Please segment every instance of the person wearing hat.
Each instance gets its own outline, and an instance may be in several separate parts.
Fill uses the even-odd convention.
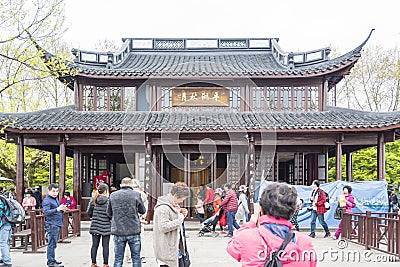
[[[249,209],[248,205],[247,190],[248,189],[246,185],[240,185],[238,191],[239,194],[238,199],[238,210],[236,214],[236,219],[239,223],[240,224],[247,222],[248,222]]]

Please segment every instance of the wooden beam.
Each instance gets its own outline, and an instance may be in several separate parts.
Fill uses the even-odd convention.
[[[17,136],[17,141],[16,162],[16,195],[18,203],[22,203],[24,195],[24,139],[22,135]]]
[[[59,157],[59,177],[58,181],[59,191],[59,198],[61,199],[63,196],[65,190],[66,172],[66,144],[63,136],[63,140],[60,142]]]
[[[339,134],[337,138],[336,145],[336,180],[340,181],[342,177],[342,153],[343,135],[341,134]]]
[[[386,178],[385,158],[385,145],[384,134],[385,133],[381,132],[379,134],[378,132],[377,145],[377,166],[378,164],[377,172],[378,180],[385,180]]]

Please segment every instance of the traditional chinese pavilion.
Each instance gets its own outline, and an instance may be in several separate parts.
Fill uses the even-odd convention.
[[[306,52],[286,53],[279,47],[277,38],[246,39],[151,39],[123,38],[123,48],[118,53],[72,50],[76,60],[70,64],[79,74],[60,77],[75,94],[75,103],[71,106],[27,113],[0,114],[0,120],[12,122],[5,128],[5,139],[17,143],[17,197],[22,200],[24,184],[24,146],[51,151],[51,181],[55,181],[56,154],[59,154],[59,184],[62,193],[65,187],[65,157],[74,157],[74,181],[73,194],[85,208],[97,175],[107,171],[109,183],[118,184],[123,177],[133,175],[142,181],[146,191],[150,193],[149,211],[154,208],[154,198],[164,193],[172,182],[183,181],[194,187],[208,183],[218,186],[226,182],[249,185],[252,195],[261,180],[284,181],[290,184],[310,184],[315,178],[325,183],[328,179],[328,157],[336,157],[336,179],[342,179],[342,155],[346,155],[346,180],[352,180],[352,166],[351,153],[365,147],[377,146],[378,156],[377,167],[379,180],[385,179],[385,143],[394,141],[398,137],[400,125],[400,113],[374,113],[335,107],[336,85],[348,74],[359,58],[369,36],[365,41],[350,52],[336,58],[329,58],[330,48],[324,48]],[[45,51],[45,61],[53,56]]]

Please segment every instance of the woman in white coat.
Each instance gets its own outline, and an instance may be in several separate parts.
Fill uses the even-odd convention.
[[[248,205],[247,190],[247,186],[243,185],[240,185],[238,192],[239,190],[238,210],[236,214],[236,219],[239,223],[240,224],[244,223],[248,221],[248,217],[249,211]]]

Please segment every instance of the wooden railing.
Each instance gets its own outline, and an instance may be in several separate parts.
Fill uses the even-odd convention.
[[[44,253],[43,251],[39,251],[39,249],[47,245],[47,238],[45,230],[45,217],[42,210],[33,210],[29,212],[29,217],[31,233],[31,250],[24,251],[27,253]],[[66,239],[73,236],[80,236],[81,234],[80,218],[81,214],[80,210],[80,206],[78,204],[77,209],[73,210],[63,213],[63,225],[60,230],[59,241],[57,242],[65,242]]]
[[[377,212],[372,212],[368,211],[365,213],[344,213],[342,220],[342,238],[349,241],[365,246],[366,249],[373,249],[393,255],[397,256],[400,261],[400,217],[397,213]]]

